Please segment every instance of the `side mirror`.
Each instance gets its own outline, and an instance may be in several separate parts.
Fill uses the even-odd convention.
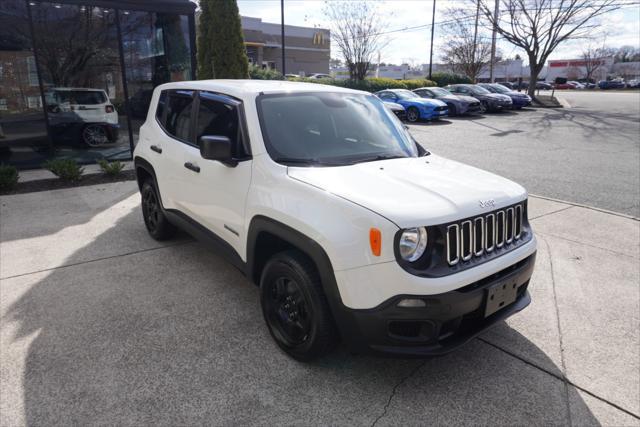
[[[220,161],[225,164],[233,167],[237,165],[237,161],[233,157],[231,140],[225,136],[217,136],[205,135],[200,138],[199,143],[201,156],[203,159]]]

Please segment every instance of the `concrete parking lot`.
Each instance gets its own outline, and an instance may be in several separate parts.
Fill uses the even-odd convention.
[[[257,290],[239,272],[185,235],[163,245],[148,237],[141,218],[135,182],[113,184],[1,197],[0,204],[0,424],[4,426],[29,425],[270,425],[447,425],[464,423],[478,425],[640,425],[640,224],[634,219],[569,204],[531,197],[530,216],[539,240],[538,260],[531,287],[533,302],[529,308],[448,356],[424,360],[382,359],[348,354],[343,348],[315,363],[301,364],[286,357],[271,339],[261,317]]]
[[[561,109],[526,109],[519,111],[448,119],[440,122],[411,125],[413,136],[426,147],[438,154],[489,170],[510,178],[524,185],[530,193],[584,204],[640,217],[640,91],[620,92],[597,91],[593,92],[563,91],[556,94],[568,101],[569,107]]]

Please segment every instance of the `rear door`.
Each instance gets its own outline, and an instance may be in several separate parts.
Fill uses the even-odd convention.
[[[245,241],[246,234],[244,219],[246,200],[251,180],[251,161],[249,144],[241,102],[229,96],[202,91],[196,96],[197,112],[194,118],[194,144],[186,145],[183,170],[189,177],[188,181],[181,191],[185,207],[192,215],[194,219],[230,244],[240,254],[244,253],[241,242]],[[234,158],[238,160],[235,166],[227,165],[217,161],[203,159],[200,154],[198,142],[201,136],[226,136],[232,141]]]
[[[149,135],[153,140],[145,141],[150,145],[151,151],[150,156],[154,165],[158,164],[156,171],[158,186],[164,207],[184,211],[185,207],[182,189],[189,184],[190,175],[186,174],[183,166],[186,148],[189,144],[193,144],[192,125],[192,117],[194,113],[194,101],[195,91],[189,90],[166,90],[161,94],[158,107],[161,111],[157,114],[156,119],[161,129],[158,133],[158,138]]]

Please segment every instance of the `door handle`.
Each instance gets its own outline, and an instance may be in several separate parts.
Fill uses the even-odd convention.
[[[156,145],[151,145],[150,148],[151,150],[160,154],[162,153],[162,148]]]
[[[197,173],[201,172],[200,171],[200,167],[190,162],[186,162],[185,164],[184,162],[184,167]]]

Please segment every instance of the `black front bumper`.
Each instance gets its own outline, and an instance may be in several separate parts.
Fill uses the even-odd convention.
[[[344,307],[336,317],[342,335],[342,339],[352,352],[361,353],[373,353],[409,357],[437,356],[450,352],[495,324],[507,318],[528,306],[531,300],[527,290],[535,262],[536,253],[491,276],[459,289],[442,294],[421,296],[401,295],[392,298],[376,308],[364,310],[354,310]],[[484,316],[488,289],[494,284],[506,281],[517,285],[517,296],[515,301],[487,317]],[[414,308],[397,307],[399,301],[407,298],[417,298],[426,302],[426,307]]]

